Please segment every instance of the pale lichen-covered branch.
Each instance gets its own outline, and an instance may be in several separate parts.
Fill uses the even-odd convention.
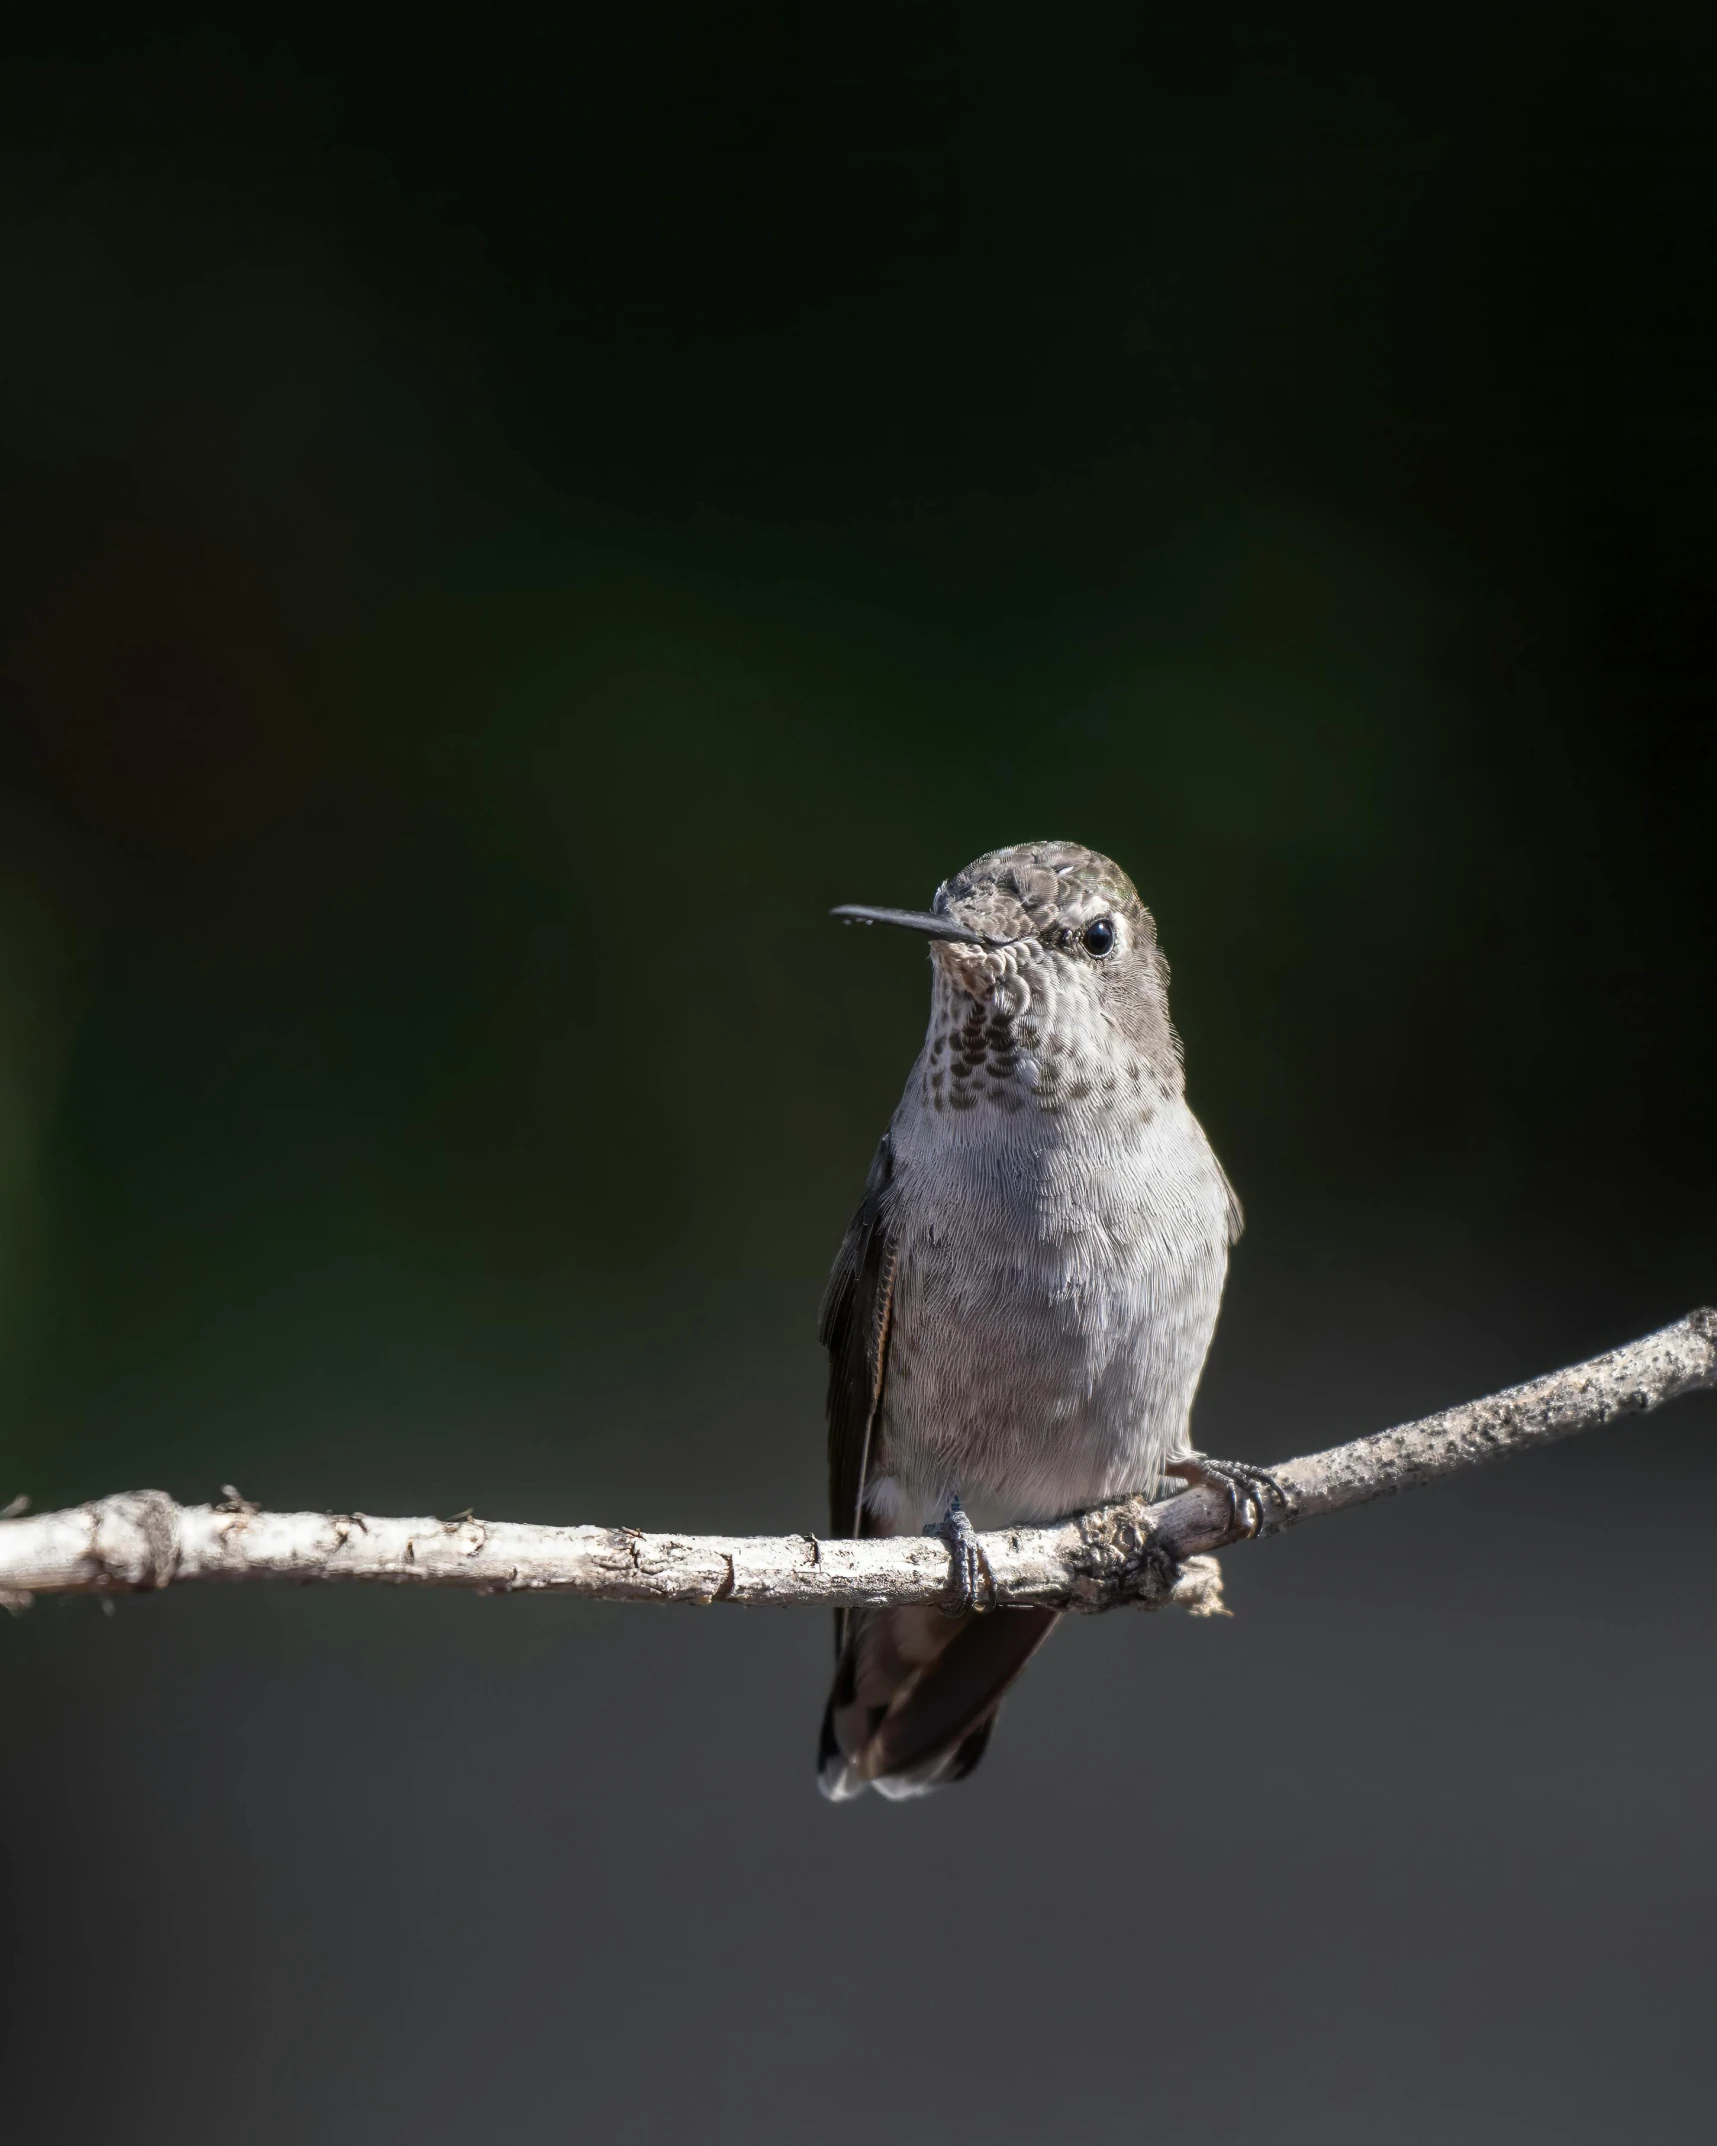
[[[190,1580],[364,1581],[502,1592],[552,1591],[608,1600],[846,1605],[939,1601],[952,1587],[949,1549],[939,1538],[833,1540],[807,1536],[693,1536],[610,1527],[260,1511],[231,1492],[221,1504],[182,1506],[161,1491],[135,1491],[46,1514],[0,1520],[0,1601],[22,1608],[34,1593],[148,1591]],[[1686,1393],[1717,1387],[1717,1311],[1701,1309],[1666,1328],[1589,1361],[1421,1420],[1274,1466],[1287,1506],[1268,1515],[1272,1532],[1660,1406]],[[996,1606],[1055,1605],[1087,1610],[1175,1603],[1206,1615],[1221,1610],[1220,1579],[1209,1553],[1241,1538],[1225,1493],[1203,1486],[1153,1504],[1130,1498],[1052,1526],[1009,1529],[980,1537]]]

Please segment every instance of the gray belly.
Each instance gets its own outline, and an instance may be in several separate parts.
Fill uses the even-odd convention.
[[[870,1504],[885,1526],[915,1528],[959,1493],[979,1524],[1045,1519],[1157,1483],[1164,1462],[1189,1448],[1189,1411],[1217,1316],[1227,1259],[1229,1193],[1199,1126],[1181,1103],[1116,1142],[1094,1143],[1078,1153],[1013,1137],[951,1145],[942,1131],[897,1120],[894,1222],[900,1253]]]

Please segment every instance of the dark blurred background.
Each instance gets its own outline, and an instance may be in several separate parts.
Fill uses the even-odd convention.
[[[1158,912],[1199,1110],[1250,1209],[1198,1421],[1208,1447],[1266,1458],[1360,1432],[1597,1350],[1717,1297],[1717,381],[1717,27],[1686,8],[1234,11],[496,5],[481,10],[30,6],[11,13],[1,91],[0,1482],[45,1506],[140,1484],[286,1504],[769,1529],[814,1525],[822,1508],[818,1290],[924,1019],[923,950],[829,925],[832,901],[914,902],[985,847],[1067,834],[1114,852]],[[1052,2142],[1088,2134],[1362,2142],[1706,2137],[1717,1765],[1712,1404],[1230,1557],[1231,1624],[1105,1619],[1057,1637],[969,1788],[912,1808],[822,1806],[810,1770],[828,1646],[822,1617],[280,1591],[43,1603],[0,1633],[4,2089],[18,2137],[271,2142],[546,2137]]]

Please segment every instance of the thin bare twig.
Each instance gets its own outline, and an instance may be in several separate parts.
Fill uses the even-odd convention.
[[[147,1591],[193,1579],[386,1582],[501,1592],[554,1591],[610,1600],[855,1605],[945,1600],[953,1585],[949,1549],[938,1538],[692,1537],[599,1527],[261,1511],[230,1490],[219,1505],[182,1506],[163,1492],[138,1490],[52,1513],[0,1520],[0,1602],[23,1608],[33,1593]],[[1409,1424],[1274,1467],[1288,1507],[1270,1516],[1272,1532],[1654,1408],[1687,1393],[1717,1386],[1717,1311],[1703,1308],[1653,1334],[1589,1361]],[[1054,1605],[1083,1610],[1174,1602],[1206,1615],[1220,1610],[1220,1580],[1210,1553],[1240,1538],[1225,1494],[1203,1486],[1154,1504],[1128,1498],[1052,1526],[1011,1528],[981,1537],[997,1606]]]

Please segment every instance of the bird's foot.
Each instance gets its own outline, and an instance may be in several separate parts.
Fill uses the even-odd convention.
[[[955,1598],[943,1605],[946,1615],[959,1616],[994,1605],[994,1582],[979,1545],[979,1539],[958,1495],[953,1495],[941,1520],[927,1524],[922,1533],[945,1541],[951,1553]],[[979,1599],[981,1590],[987,1590],[990,1597],[989,1605]]]
[[[1183,1480],[1191,1487],[1212,1487],[1227,1494],[1232,1525],[1242,1537],[1261,1537],[1276,1531],[1291,1510],[1290,1496],[1272,1473],[1252,1463],[1219,1459],[1203,1454],[1190,1454],[1165,1464],[1165,1472]]]

